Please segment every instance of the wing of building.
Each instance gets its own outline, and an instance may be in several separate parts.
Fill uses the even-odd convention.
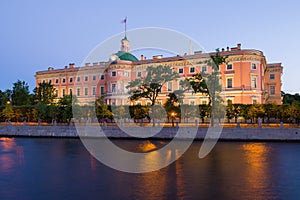
[[[130,53],[130,43],[125,36],[121,41],[121,47],[120,51],[112,55],[109,62],[103,62],[87,63],[83,66],[78,67],[72,63],[61,69],[55,69],[51,67],[44,71],[38,71],[35,75],[37,88],[39,83],[44,82],[50,82],[54,87],[58,98],[71,94],[76,95],[79,100],[80,104],[89,104],[102,94],[106,93],[106,103],[112,105],[128,105],[139,104],[146,105],[148,102],[144,99],[132,102],[128,98],[128,91],[126,88],[128,82],[145,76],[147,66],[153,66],[164,65],[169,66],[179,74],[181,78],[177,80],[171,81],[164,85],[158,100],[161,104],[165,102],[169,93],[180,88],[179,81],[196,73],[211,73],[212,69],[205,61],[216,52],[209,53],[195,52],[191,55],[168,57],[164,58],[162,55],[154,56],[149,59],[142,55],[138,60],[134,55]],[[222,96],[226,102],[246,104],[274,102],[277,104],[282,104],[281,91],[281,77],[283,70],[281,63],[268,64],[262,51],[250,49],[242,49],[240,43],[236,47],[223,49],[219,52],[221,56],[228,56],[226,64],[220,65],[220,69],[222,88]],[[192,92],[186,92],[185,96],[184,103],[189,104],[208,104],[208,97],[202,94],[192,94]]]

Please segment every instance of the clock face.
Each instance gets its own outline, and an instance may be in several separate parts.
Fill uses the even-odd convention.
[[[110,58],[111,61],[116,61],[118,58],[119,57],[115,55],[111,55]]]

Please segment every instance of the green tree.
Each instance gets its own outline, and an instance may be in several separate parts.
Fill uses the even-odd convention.
[[[227,106],[226,107],[226,116],[228,120],[228,124],[229,123],[231,119],[235,117],[234,112],[234,107],[231,101],[229,101]]]
[[[211,121],[212,127],[214,124],[214,120],[217,116],[222,118],[221,113],[225,114],[225,110],[220,111],[219,109],[225,109],[225,107],[221,106],[222,100],[220,96],[220,92],[222,91],[222,87],[220,83],[220,77],[219,66],[224,63],[226,63],[227,56],[220,56],[220,54],[219,49],[217,49],[215,54],[210,56],[209,60],[205,61],[205,63],[212,67],[212,72],[209,74],[201,74],[201,73],[193,75],[191,78],[187,78],[187,79],[195,93],[201,93],[206,94],[209,98],[209,105],[211,105]]]
[[[47,119],[47,115],[48,111],[47,106],[46,104],[42,102],[38,102],[34,107],[35,118],[38,120],[45,120]]]
[[[104,122],[104,119],[108,118],[112,118],[113,114],[112,113],[108,108],[107,104],[105,103],[105,99],[106,95],[104,94],[99,97],[98,98],[95,103],[96,103],[96,104],[95,108],[97,117],[99,118],[101,122]]]
[[[151,106],[155,105],[158,96],[161,92],[162,88],[164,84],[170,81],[176,80],[179,76],[177,72],[173,71],[169,66],[158,65],[160,66],[154,67],[156,66],[151,66],[146,69],[146,77],[142,77],[135,80],[129,82],[129,84],[125,87],[129,89],[130,99],[131,100],[137,100],[141,98],[145,98],[151,101]]]
[[[12,100],[12,104],[15,106],[30,105],[30,95],[29,88],[28,84],[24,81],[22,81],[18,80],[17,82],[13,83],[12,95],[11,96]]]
[[[62,121],[65,122],[70,122],[73,116],[72,109],[72,105],[75,105],[77,103],[77,99],[76,96],[70,95],[65,95],[65,96],[59,99],[58,105],[60,106],[61,110],[62,114],[61,112]]]
[[[11,101],[11,97],[12,91],[8,89],[3,92],[0,90],[0,106],[4,106],[8,103],[6,102],[9,102]]]
[[[251,119],[255,120],[255,119],[257,120],[259,118],[264,118],[265,112],[264,108],[262,104],[253,104],[248,111],[248,115],[252,118]]]
[[[55,89],[51,83],[50,83],[43,82],[38,84],[38,88],[37,86],[34,90],[35,98],[35,102],[41,102],[47,105],[49,105],[53,102],[56,97],[55,93]]]
[[[7,102],[5,107],[2,111],[1,115],[7,120],[9,121],[13,118],[15,117],[15,116],[11,103]]]
[[[176,80],[179,76],[177,72],[173,71],[169,66],[158,65],[160,66],[151,66],[146,69],[146,76],[137,79],[129,82],[126,88],[128,88],[130,97],[128,98],[131,100],[137,100],[143,98],[150,100],[151,104],[152,113],[154,113],[154,107],[153,107],[156,103],[157,102],[157,98],[161,92],[162,90],[163,85],[164,85],[168,82]],[[155,120],[153,117],[152,123],[153,121],[153,126],[155,126]]]

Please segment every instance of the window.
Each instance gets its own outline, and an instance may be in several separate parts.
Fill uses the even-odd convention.
[[[270,95],[275,95],[275,86],[270,86]]]
[[[251,88],[257,88],[257,77],[251,77]]]
[[[269,79],[275,79],[275,74],[270,74],[269,77]]]
[[[88,81],[88,76],[85,76],[85,81]]]
[[[257,104],[258,103],[257,99],[252,99],[252,104]]]
[[[183,68],[180,68],[178,73],[183,73],[184,69],[183,71]]]
[[[100,93],[103,94],[105,93],[104,88],[104,86],[101,86],[100,89]]]
[[[72,89],[70,89],[69,92],[70,95],[72,95]]]
[[[77,82],[80,82],[80,77],[77,77]]]
[[[195,68],[193,67],[190,68],[190,73],[194,73],[195,72]]]
[[[116,72],[114,70],[111,74],[112,77],[115,77],[116,76]]]
[[[233,78],[227,78],[226,84],[227,82],[227,88],[233,88]]]
[[[65,77],[64,79],[63,77],[62,82],[65,83],[66,81]]]
[[[228,64],[226,67],[227,70],[232,70],[233,68],[232,64]]]
[[[56,78],[55,83],[59,83],[59,79],[57,79]]]
[[[55,96],[58,97],[58,90],[55,90]]]
[[[111,92],[114,93],[116,92],[116,84],[112,84],[112,88]]]
[[[172,84],[173,86],[172,82],[168,82],[167,86],[167,90],[170,91],[174,90],[172,88]]]
[[[71,83],[73,82],[73,78],[71,77],[69,80],[70,84]]]
[[[80,96],[80,88],[77,88],[77,96]]]
[[[189,104],[191,105],[195,105],[195,101],[194,100],[190,100]]]
[[[88,88],[85,88],[84,93],[85,91],[85,96],[89,95],[88,94]]]
[[[96,80],[96,76],[94,75],[92,78],[92,80],[96,81],[94,80]]]
[[[52,81],[50,79],[48,83],[51,84]]]
[[[207,72],[207,66],[202,66],[201,71],[203,72]]]
[[[122,72],[120,70],[118,73],[118,76],[122,76]]]
[[[137,73],[137,77],[141,77],[142,73],[140,71],[138,72]]]
[[[65,89],[62,90],[62,95],[65,96]]]
[[[96,87],[93,87],[92,90],[92,95],[96,95]]]
[[[103,76],[102,74],[100,79],[103,80],[105,79],[104,74]]]
[[[201,103],[202,105],[206,105],[207,103],[207,101],[206,100],[202,100]]]
[[[124,74],[125,77],[129,77],[129,72],[127,71],[125,71]]]
[[[256,70],[257,69],[256,64],[252,63],[251,65],[251,69],[254,70]]]

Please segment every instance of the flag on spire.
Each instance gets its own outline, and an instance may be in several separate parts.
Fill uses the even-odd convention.
[[[125,24],[125,37],[124,37],[126,40],[126,32],[127,26],[126,28],[127,19],[127,15],[124,20],[123,20],[120,22]]]
[[[127,21],[127,17],[125,17],[125,19],[120,22],[122,23],[126,23]]]

